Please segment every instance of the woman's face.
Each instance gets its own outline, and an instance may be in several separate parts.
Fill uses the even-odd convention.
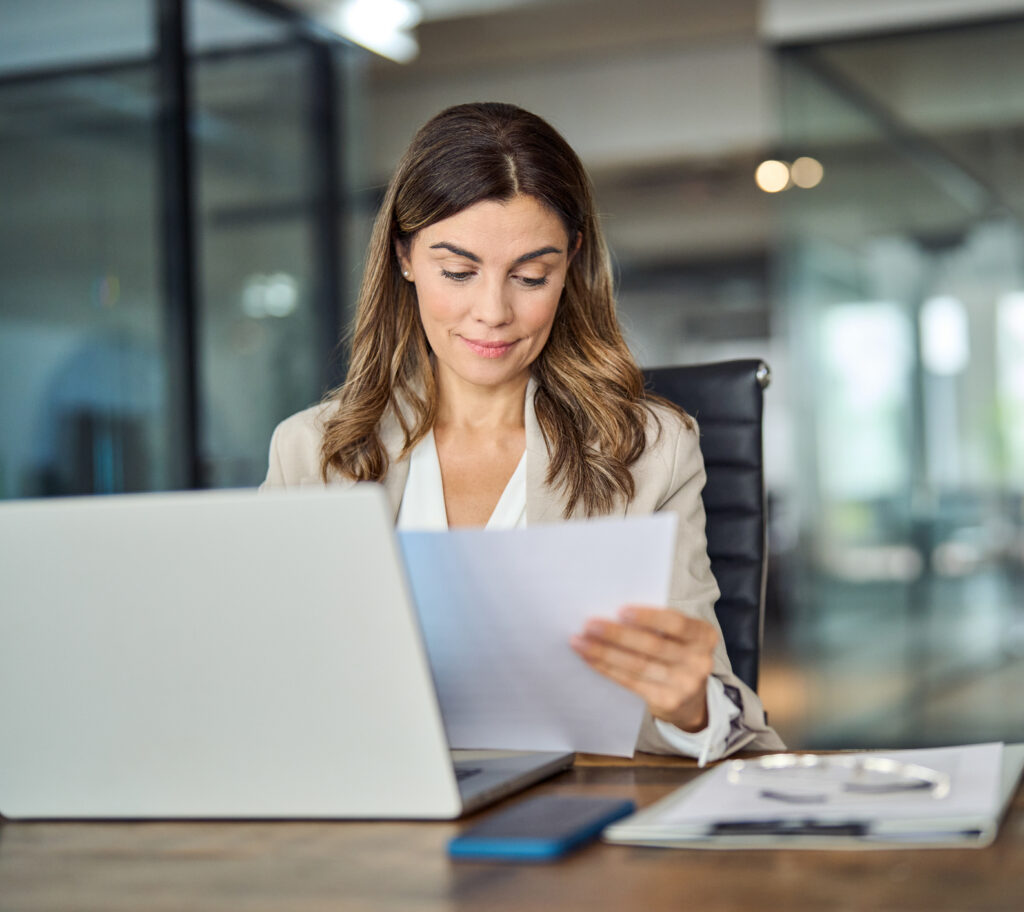
[[[442,388],[454,381],[490,388],[526,382],[530,364],[537,358],[549,337],[571,257],[566,229],[558,216],[531,196],[518,196],[507,202],[483,201],[417,232],[405,250],[400,244],[397,251],[405,278],[415,284],[422,325],[436,358]]]

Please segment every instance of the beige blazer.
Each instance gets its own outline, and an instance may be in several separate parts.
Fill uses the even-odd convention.
[[[636,490],[632,501],[618,503],[609,515],[632,516],[672,510],[679,518],[676,554],[668,605],[689,615],[706,620],[720,630],[713,608],[720,592],[710,569],[705,531],[705,514],[701,496],[706,477],[696,426],[689,430],[675,412],[654,404],[652,411],[660,421],[650,421],[647,447],[632,469]],[[320,474],[320,452],[324,419],[334,406],[320,404],[289,417],[274,430],[270,446],[269,471],[261,489],[323,484]],[[549,456],[533,407],[534,381],[530,380],[525,411],[527,462],[527,525],[564,521],[565,497],[545,484]],[[741,694],[743,726],[755,736],[733,746],[772,750],[783,749],[782,741],[766,723],[763,708],[756,694],[734,675],[721,637],[714,658],[714,675]],[[408,473],[409,461],[396,458],[403,446],[403,433],[393,414],[383,417],[379,434],[392,461],[384,483],[396,521]],[[637,746],[642,751],[677,753],[662,737],[649,716],[645,716]],[[332,476],[329,483],[352,484],[350,480]],[[570,518],[581,519],[585,517],[578,506]]]

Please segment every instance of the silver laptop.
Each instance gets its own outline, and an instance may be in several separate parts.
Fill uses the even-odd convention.
[[[13,818],[453,818],[571,765],[572,754],[476,754],[452,758],[383,488],[363,484],[347,491],[316,489],[260,494],[245,490],[7,502],[0,504],[0,814]]]

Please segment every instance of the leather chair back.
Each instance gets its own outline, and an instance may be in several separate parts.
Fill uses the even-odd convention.
[[[706,527],[711,568],[722,594],[715,608],[734,673],[756,691],[763,630],[767,552],[762,439],[763,392],[771,375],[764,361],[750,359],[644,370],[650,390],[681,406],[698,421],[707,477],[703,498],[707,519]]]

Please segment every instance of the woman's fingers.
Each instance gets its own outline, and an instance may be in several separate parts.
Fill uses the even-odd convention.
[[[595,670],[641,696],[654,715],[695,730],[706,724],[706,682],[713,668],[713,652],[719,636],[712,625],[668,609],[628,606],[619,613],[620,621],[598,618],[588,620],[581,634],[572,638],[572,646]]]
[[[593,669],[640,696],[655,717],[664,719],[690,731],[698,731],[707,724],[706,707],[706,686],[707,676],[695,665],[662,666],[659,680],[649,677],[641,677],[617,665],[591,658],[584,652],[580,653]]]
[[[718,640],[718,634],[713,626],[701,620],[688,617],[670,609],[659,609],[630,606],[620,611],[620,621],[598,618],[589,619],[585,626],[582,637],[592,648],[591,655],[596,658],[639,670],[651,659],[668,664],[685,663],[704,655],[710,660]]]
[[[614,666],[598,663],[591,666],[596,670],[630,690],[639,695],[649,706],[663,709],[674,710],[678,699],[678,688],[674,682],[659,682],[638,678]]]
[[[591,619],[586,624],[583,632],[585,641],[593,645],[594,658],[615,662],[618,656],[618,663],[639,669],[647,660],[656,660],[663,663],[685,662],[690,646],[686,641],[664,636],[654,631],[602,619]]]
[[[688,616],[672,609],[630,605],[619,610],[619,618],[623,624],[657,633],[663,636],[672,638],[713,650],[718,638],[717,632],[713,626],[705,621]]]
[[[618,673],[634,680],[662,684],[675,681],[682,683],[694,676],[702,679],[712,671],[713,660],[711,651],[688,643],[629,628],[607,621],[591,621],[586,625],[583,636],[573,637],[572,644],[575,650],[598,670],[615,669]]]

